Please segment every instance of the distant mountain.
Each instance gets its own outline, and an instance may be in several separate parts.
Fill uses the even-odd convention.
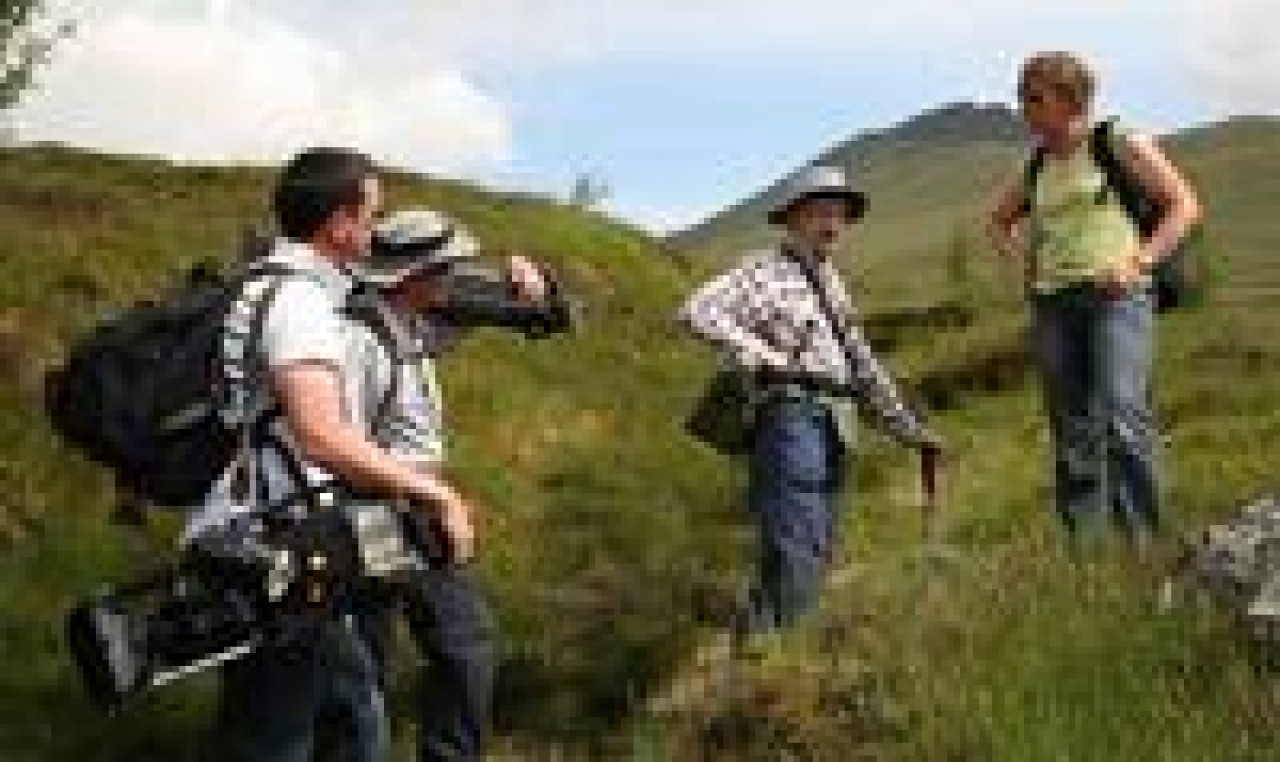
[[[890,128],[857,136],[826,152],[821,158],[825,160],[837,160],[848,157],[856,157],[860,147],[915,142],[958,145],[972,142],[997,141],[1019,142],[1026,139],[1026,131],[1018,114],[1003,104],[952,103],[922,113]]]
[[[908,150],[917,151],[923,148],[962,150],[980,146],[1017,147],[1025,144],[1027,136],[1019,116],[1007,106],[996,104],[953,103],[930,110],[890,128],[862,133],[836,145],[816,156],[806,165],[828,164],[846,167],[874,194],[877,189],[874,184],[877,166],[894,161]],[[764,233],[764,214],[780,197],[791,173],[759,192],[704,221],[669,236],[668,242],[678,249],[694,250],[708,247],[729,238],[740,240]]]
[[[864,305],[881,308],[928,303],[954,287],[955,270],[965,258],[961,253],[985,254],[988,244],[981,228],[985,213],[1002,186],[1017,177],[1028,150],[1028,137],[1017,114],[1002,105],[953,104],[932,110],[890,128],[858,135],[815,156],[808,164],[827,163],[849,167],[870,198],[869,214],[850,237],[850,250],[841,259],[849,271],[869,283]],[[1280,153],[1280,118],[1259,116],[1242,116],[1179,130],[1161,137],[1177,164],[1185,170],[1211,211],[1209,222],[1227,250],[1273,251],[1274,228],[1265,209],[1280,192],[1275,174]],[[704,221],[668,237],[666,248],[707,269],[715,269],[726,258],[776,239],[764,216],[783,193],[784,178]],[[1259,257],[1232,257],[1231,268],[1242,280],[1274,282],[1274,274]],[[1001,277],[995,272],[986,274],[988,281]]]

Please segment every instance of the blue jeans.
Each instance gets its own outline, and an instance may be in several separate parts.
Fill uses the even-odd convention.
[[[316,750],[316,727],[323,716],[342,719],[342,762],[384,762],[390,751],[387,714],[376,660],[364,639],[345,621],[331,623],[311,641],[286,648],[264,648],[224,667],[220,699],[208,760],[220,762],[310,762]]]
[[[1149,383],[1154,323],[1153,305],[1149,293],[1142,289],[1120,297],[1109,297],[1089,286],[1033,297],[1034,345],[1041,370],[1055,453],[1056,507],[1065,525],[1073,534],[1104,522],[1107,516],[1133,536],[1157,532],[1160,526],[1157,450],[1158,435],[1150,412]]]
[[[385,670],[392,615],[398,610],[405,615],[414,644],[425,659],[420,677],[419,758],[424,762],[479,762],[484,755],[497,666],[496,629],[486,598],[468,569],[452,566],[416,572],[396,590],[394,599],[372,602],[361,615],[365,632]]]
[[[759,528],[759,551],[757,575],[751,590],[745,620],[742,625],[747,635],[786,628],[817,605],[824,573],[830,561],[836,538],[838,498],[844,475],[844,446],[837,431],[831,410],[819,401],[801,396],[779,398],[766,404],[761,413],[750,463],[748,506]]]

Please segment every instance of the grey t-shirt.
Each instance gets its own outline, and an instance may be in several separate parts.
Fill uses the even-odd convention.
[[[388,313],[384,305],[378,305],[399,339],[394,354],[377,331],[344,312],[355,286],[350,275],[303,244],[281,240],[267,259],[295,271],[284,279],[265,313],[257,353],[266,367],[277,368],[301,362],[321,363],[336,369],[342,385],[343,417],[401,459],[429,465],[441,462],[445,448],[441,400],[431,359],[422,351],[419,328]],[[308,488],[338,481],[332,473],[299,457],[287,421],[281,418],[271,423],[271,434],[280,444],[255,447],[256,474],[261,480],[244,501],[236,499],[232,485],[232,468],[219,479],[204,502],[194,511],[184,536],[188,538],[257,507],[263,500],[273,505],[295,494],[299,486],[289,459],[298,467]],[[260,382],[249,385],[240,406],[251,409],[264,409],[271,393]],[[382,420],[373,420],[387,394],[392,390],[393,373],[401,376]],[[245,302],[228,320],[241,322],[242,331],[252,311]]]

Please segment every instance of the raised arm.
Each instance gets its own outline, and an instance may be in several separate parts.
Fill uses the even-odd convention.
[[[1030,283],[1034,278],[1033,261],[1028,255],[1025,239],[1025,224],[1029,211],[1025,174],[1020,172],[1015,176],[1008,178],[1000,187],[991,205],[987,227],[988,237],[997,252],[1019,268],[1024,283]]]
[[[1130,134],[1121,143],[1123,158],[1135,178],[1164,212],[1160,222],[1144,242],[1140,255],[1142,266],[1149,266],[1170,253],[1187,235],[1203,215],[1202,207],[1192,187],[1153,139],[1144,135]]]
[[[1001,186],[991,208],[988,223],[988,231],[998,252],[1012,258],[1021,258],[1020,239],[1018,232],[1019,225],[1028,214],[1025,180],[1020,176],[1008,179]]]
[[[753,267],[749,266],[726,272],[700,288],[685,304],[679,314],[679,319],[694,335],[707,341],[732,356],[739,365],[748,369],[787,369],[790,365],[788,356],[759,335],[758,326],[772,308],[767,302],[766,284],[753,277],[757,273]]]

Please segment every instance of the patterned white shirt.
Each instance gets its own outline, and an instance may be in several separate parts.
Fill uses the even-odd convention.
[[[695,334],[720,348],[732,362],[747,370],[770,369],[802,374],[849,389],[857,401],[874,413],[886,431],[908,446],[918,445],[930,435],[920,418],[903,402],[890,375],[874,355],[855,319],[855,310],[835,267],[827,260],[813,267],[848,344],[843,348],[799,260],[781,247],[750,254],[737,266],[701,287],[684,305],[679,317]]]

